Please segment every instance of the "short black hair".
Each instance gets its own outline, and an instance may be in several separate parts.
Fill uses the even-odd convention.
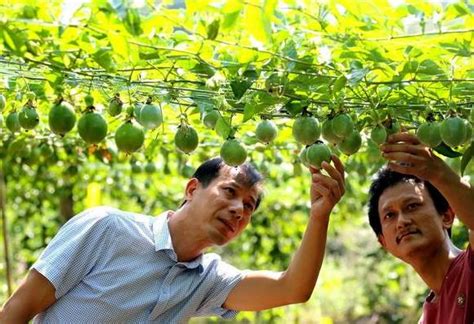
[[[220,157],[216,157],[206,161],[199,166],[196,170],[192,176],[192,178],[196,178],[202,185],[205,188],[215,179],[219,177],[220,170],[226,165],[224,161]],[[245,176],[247,186],[251,187],[263,181],[263,177],[252,164],[247,162],[240,166],[240,168],[243,172]],[[259,192],[255,206],[255,211],[258,207],[263,197],[263,193]]]
[[[388,167],[382,167],[376,175],[370,187],[369,194],[368,216],[370,225],[377,236],[382,234],[382,230],[378,208],[379,201],[380,197],[386,189],[394,186],[399,183],[403,182],[414,181],[415,183],[424,184],[434,204],[435,208],[440,215],[449,209],[449,204],[443,195],[429,182],[412,175],[404,174],[390,170]],[[451,229],[448,230],[449,237],[451,234]]]

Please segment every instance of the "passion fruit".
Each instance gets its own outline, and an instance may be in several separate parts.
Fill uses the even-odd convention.
[[[25,105],[19,113],[18,115],[18,119],[21,127],[22,127],[27,130],[30,130],[36,127],[39,123],[39,116],[35,108],[31,106],[27,105]]]
[[[72,105],[65,101],[61,101],[61,102],[57,104],[52,107],[49,113],[49,125],[52,132],[59,135],[63,136],[68,132],[72,130],[76,122],[76,116]]]
[[[123,107],[123,103],[121,99],[119,94],[116,94],[110,101],[107,109],[108,113],[112,116],[115,116],[119,115],[122,111]]]
[[[357,152],[360,148],[362,143],[362,139],[360,133],[356,130],[354,130],[354,131],[339,144],[338,143],[338,148],[345,154],[347,155],[351,155]]]
[[[336,144],[340,143],[342,139],[334,134],[332,122],[333,122],[333,119],[326,119],[322,124],[321,130],[321,134],[324,139],[330,143],[335,144]]]
[[[297,141],[302,144],[307,145],[313,144],[319,137],[321,133],[319,122],[315,117],[309,116],[299,116],[295,121],[293,125],[292,132],[293,135],[296,140]]]
[[[383,144],[386,141],[387,137],[387,133],[386,128],[380,125],[377,125],[376,127],[371,130],[371,138],[373,141],[375,143],[379,145]]]
[[[178,150],[184,153],[190,153],[196,149],[198,145],[199,141],[198,134],[194,128],[189,125],[185,124],[181,124],[178,129],[175,135],[174,140],[176,146]]]
[[[220,155],[223,160],[227,165],[232,166],[236,166],[240,165],[244,163],[247,157],[247,153],[245,149],[238,140],[234,139],[228,139],[223,144],[220,151]]]
[[[137,119],[144,127],[148,129],[152,129],[156,128],[161,125],[162,121],[163,123],[163,118],[162,114],[161,109],[159,106],[152,103],[147,103],[145,104],[144,104],[140,111],[139,115]]]
[[[204,112],[202,119],[203,124],[208,128],[211,129],[215,129],[215,127],[219,118],[220,115],[218,111],[216,110],[212,110],[208,112]]]
[[[307,167],[309,167],[309,162],[307,156],[307,154],[309,146],[305,146],[300,152],[299,155],[299,159],[302,164]]]
[[[327,146],[323,143],[316,143],[309,146],[309,147],[307,151],[307,158],[309,165],[320,170],[322,162],[327,161],[325,162],[330,163],[331,159],[331,152]]]
[[[343,113],[336,116],[332,121],[332,127],[334,135],[342,139],[348,136],[352,133],[354,129],[354,125],[352,120],[350,116],[347,114]]]
[[[421,142],[427,146],[432,148],[437,146],[441,144],[442,141],[440,133],[440,126],[438,122],[425,122],[419,126],[416,132],[416,135]]]
[[[9,130],[13,133],[20,131],[21,127],[19,120],[18,113],[16,112],[12,112],[7,116],[6,121],[6,125]]]
[[[262,120],[258,125],[256,129],[256,136],[257,140],[263,143],[267,144],[273,141],[276,137],[278,133],[278,130],[276,126],[272,121],[268,120]]]
[[[86,105],[86,107],[92,107],[94,104],[94,97],[90,94],[89,94],[85,96],[84,101]]]
[[[466,126],[464,120],[461,118],[456,116],[454,117],[450,117],[442,121],[440,125],[440,132],[441,138],[448,146],[455,147],[463,144],[466,138]]]
[[[78,131],[80,136],[86,143],[91,144],[96,144],[102,141],[106,137],[108,128],[107,123],[105,119],[101,114],[94,112],[87,112],[78,120]]]
[[[145,136],[143,128],[139,125],[130,121],[128,121],[123,124],[116,130],[115,136],[115,140],[118,150],[128,153],[132,153],[136,151],[143,145]]]

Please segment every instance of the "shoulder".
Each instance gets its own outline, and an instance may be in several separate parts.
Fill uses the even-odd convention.
[[[218,254],[214,253],[207,253],[203,255],[202,264],[204,268],[209,270],[215,273],[219,277],[225,277],[238,275],[243,272],[232,265],[222,260],[222,259]]]

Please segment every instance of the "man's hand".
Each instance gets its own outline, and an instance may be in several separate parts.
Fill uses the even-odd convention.
[[[437,188],[446,199],[458,218],[469,228],[470,232],[469,240],[472,249],[474,252],[474,217],[472,211],[474,208],[474,189],[469,182],[465,181],[441,159],[433,153],[431,149],[421,143],[415,135],[404,133],[398,133],[390,136],[386,144],[382,145],[381,148],[384,158],[390,161],[388,165],[391,170],[401,173],[415,176],[430,183]]]
[[[321,166],[326,171],[328,175],[324,175],[320,169],[310,168],[312,174],[311,193],[311,217],[317,217],[320,215],[329,216],[333,208],[340,199],[341,199],[345,192],[345,187],[344,168],[342,163],[334,154],[331,158],[334,164],[334,167],[327,162],[323,162]]]
[[[385,144],[381,146],[382,153],[384,158],[390,161],[388,165],[389,168],[394,171],[405,174],[413,175],[421,179],[434,183],[440,175],[447,171],[452,171],[444,161],[434,154],[430,148],[420,142],[416,136],[408,133],[398,133],[390,136]]]

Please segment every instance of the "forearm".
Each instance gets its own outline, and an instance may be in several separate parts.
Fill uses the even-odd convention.
[[[448,166],[446,172],[441,172],[437,178],[431,181],[431,182],[444,196],[460,221],[466,225],[470,230],[474,230],[474,189],[467,181],[463,181],[461,177]]]
[[[0,323],[5,324],[11,324],[27,323],[34,317],[26,309],[24,304],[19,301],[9,300],[3,307],[0,311]]]
[[[300,246],[293,257],[287,270],[282,278],[287,284],[295,299],[299,302],[304,302],[310,298],[317,280],[323,262],[327,237],[327,232],[329,220],[329,215],[319,215],[316,217],[311,217],[309,221]]]

